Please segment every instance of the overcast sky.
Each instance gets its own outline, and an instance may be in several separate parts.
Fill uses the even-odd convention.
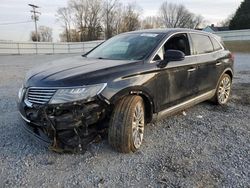
[[[58,7],[62,7],[67,5],[67,0],[0,0],[0,40],[26,41],[29,40],[29,35],[31,30],[34,30],[34,23],[32,22],[28,23],[8,25],[3,25],[6,24],[16,22],[30,21],[31,19],[30,7],[27,5],[30,3],[37,5],[41,7],[39,10],[42,14],[38,23],[38,25],[45,25],[53,28],[53,35],[54,41],[60,40],[58,36],[61,31],[60,23],[56,22],[55,15]],[[184,5],[193,13],[202,15],[208,22],[208,24],[214,23],[215,24],[225,19],[237,9],[240,4],[243,0],[178,0],[168,0],[168,2],[179,3]],[[143,17],[154,15],[156,15],[161,4],[165,0],[136,0],[137,5],[139,5],[143,10]],[[134,2],[134,0],[120,0],[125,4],[130,2]]]

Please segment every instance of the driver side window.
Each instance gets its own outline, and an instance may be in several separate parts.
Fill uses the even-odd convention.
[[[169,50],[177,50],[181,51],[187,56],[191,54],[190,49],[189,41],[188,38],[187,34],[177,34],[168,39],[168,40],[158,52],[155,56],[153,60],[153,61],[164,60],[164,56],[166,51]]]

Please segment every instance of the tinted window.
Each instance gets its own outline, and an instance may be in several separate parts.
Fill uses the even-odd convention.
[[[165,48],[165,50],[178,50],[183,52],[186,56],[189,55],[190,55],[190,50],[189,41],[187,35],[188,34],[178,34],[174,36],[169,39],[164,46]]]
[[[151,33],[131,33],[129,34],[125,34],[119,35],[110,39],[99,46],[88,54],[87,57],[92,58],[114,59],[115,60],[140,60],[145,58],[159,43],[162,39],[164,35],[163,34]]]
[[[187,34],[178,34],[173,36],[164,44],[164,45],[159,51],[156,55],[153,60],[155,61],[158,60],[163,60],[165,52],[165,51],[170,50],[178,50],[183,52],[186,56],[190,55],[190,47],[188,38]]]
[[[218,51],[218,50],[222,49],[222,48],[218,41],[212,37],[211,38],[214,48],[214,51]]]
[[[213,46],[211,41],[209,37],[205,35],[197,34],[191,34],[192,41],[194,48],[194,54],[202,54],[206,53],[213,52]]]

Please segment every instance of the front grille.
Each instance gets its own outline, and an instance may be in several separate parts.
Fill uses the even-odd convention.
[[[48,103],[57,90],[56,89],[40,88],[29,88],[27,94],[27,99],[30,103],[37,104],[44,104]]]

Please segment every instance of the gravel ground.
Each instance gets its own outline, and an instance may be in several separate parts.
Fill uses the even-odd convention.
[[[147,126],[145,132],[145,138],[142,148],[134,154],[121,154],[112,150],[106,139],[90,145],[86,153],[82,155],[70,154],[57,154],[49,151],[26,134],[20,127],[20,121],[16,106],[16,95],[27,70],[44,62],[65,57],[65,55],[11,56],[0,56],[0,187],[119,187],[221,187],[250,187],[250,55],[244,54],[236,54],[235,70],[236,74],[234,81],[232,100],[226,107],[221,107],[205,102],[187,110],[185,116],[181,113],[166,119],[154,125]]]

